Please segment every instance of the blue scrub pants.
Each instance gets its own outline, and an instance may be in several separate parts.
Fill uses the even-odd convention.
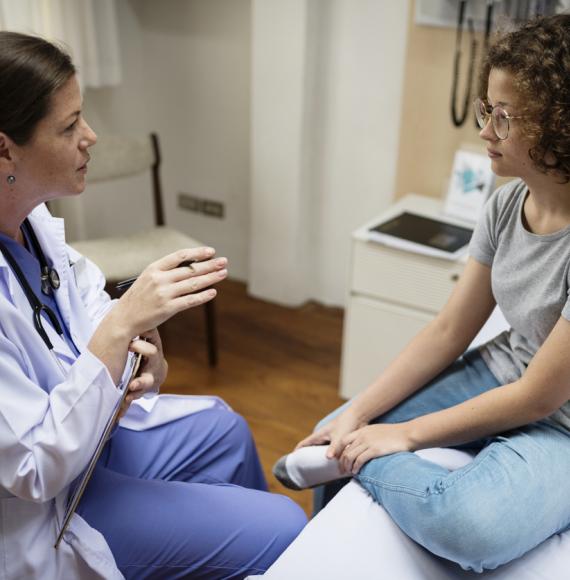
[[[551,536],[570,527],[570,432],[545,419],[501,434],[461,446],[478,452],[473,462],[460,469],[451,471],[409,452],[396,453],[370,460],[362,468],[355,478],[389,514],[398,526],[410,537],[433,553],[458,563],[461,567],[478,572],[496,568],[524,554]],[[375,419],[370,423],[398,423],[459,404],[500,385],[477,351],[466,354],[430,383],[386,414]],[[338,483],[316,493],[317,504],[340,488]],[[341,411],[342,407],[321,422],[321,426]]]
[[[284,496],[269,493],[249,429],[242,417],[224,408],[214,407],[146,431],[134,431],[119,427],[105,448],[77,512],[106,538],[120,570],[128,580],[198,578],[203,579],[242,578],[250,574],[262,574],[279,556],[306,524],[306,516],[299,506]]]

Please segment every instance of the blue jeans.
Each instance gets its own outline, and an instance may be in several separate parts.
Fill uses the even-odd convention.
[[[212,579],[227,578],[238,579],[253,574],[263,574],[306,524],[306,516],[299,506],[284,496],[269,493],[248,425],[240,416],[224,408],[211,408],[146,431],[133,431],[119,427],[105,448],[77,511],[90,525],[102,533],[110,547],[118,567],[128,580],[197,578]]]
[[[570,432],[546,420],[532,424],[462,446],[471,448],[477,452],[473,462],[460,469],[451,471],[409,452],[397,453],[374,459],[365,464],[355,478],[390,515],[397,525],[410,537],[436,555],[458,563],[462,568],[479,572],[497,567],[521,556],[551,536],[570,527]],[[370,423],[397,423],[459,404],[500,385],[477,351],[465,355],[422,389],[389,412]],[[341,411],[342,407],[319,424],[324,424]],[[330,495],[333,490],[323,490]],[[316,498],[322,497],[322,489]]]

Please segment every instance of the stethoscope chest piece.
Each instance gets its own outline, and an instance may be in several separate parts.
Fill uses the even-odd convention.
[[[41,290],[44,295],[49,296],[53,290],[57,290],[60,286],[60,279],[58,273],[55,268],[49,266],[49,265],[33,229],[28,219],[25,219],[22,225],[22,229],[26,232],[37,258],[40,263],[41,279]]]
[[[50,295],[53,290],[57,290],[60,286],[60,279],[58,273],[56,269],[45,266],[42,267],[41,282],[41,289],[42,293],[46,295]]]

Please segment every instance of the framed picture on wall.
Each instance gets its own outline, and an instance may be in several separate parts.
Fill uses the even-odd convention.
[[[479,214],[486,200],[494,188],[495,176],[491,169],[491,162],[487,155],[459,149],[455,154],[450,181],[444,207],[444,213],[473,223],[477,221]]]

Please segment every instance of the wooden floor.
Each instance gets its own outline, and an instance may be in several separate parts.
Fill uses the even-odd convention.
[[[278,458],[291,450],[296,443],[310,432],[318,420],[343,402],[338,395],[339,369],[343,313],[341,309],[329,308],[312,303],[293,310],[248,297],[244,283],[226,281],[218,286],[219,292],[216,302],[220,360],[216,369],[208,368],[204,335],[203,307],[176,316],[162,327],[165,354],[169,364],[169,376],[162,392],[194,394],[213,394],[221,397],[246,418],[252,430],[271,490],[289,495],[310,514],[311,492],[291,492],[279,484],[271,475],[271,467]]]

